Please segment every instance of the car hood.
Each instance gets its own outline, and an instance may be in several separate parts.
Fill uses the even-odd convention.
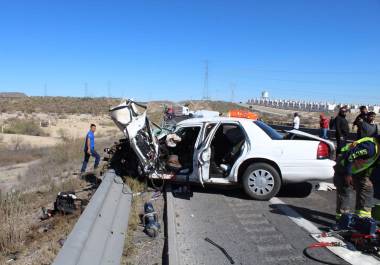
[[[291,130],[286,130],[287,133],[293,134],[299,136],[303,136],[301,137],[312,139],[310,140],[315,140],[323,142],[327,144],[328,144],[332,151],[335,150],[335,146],[333,142],[322,138],[305,132],[299,130],[293,129]]]

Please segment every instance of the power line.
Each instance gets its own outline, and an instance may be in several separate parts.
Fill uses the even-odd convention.
[[[335,75],[345,75],[349,74],[350,75],[354,74],[363,75],[369,75],[380,74],[380,71],[313,71],[293,70],[271,69],[253,68],[251,69],[243,69],[243,71],[250,71],[254,72],[255,71],[259,72],[278,73],[285,73],[304,74],[316,74]]]
[[[88,85],[86,81],[84,84],[84,97],[87,98],[88,96]]]
[[[233,83],[231,83],[230,86],[230,91],[231,89],[230,93],[231,91],[230,97],[230,101],[233,102],[234,102],[235,98],[235,93],[236,85]]]
[[[111,83],[109,80],[107,83],[107,92],[108,98],[111,98]]]
[[[208,60],[205,60],[205,71],[204,78],[203,95],[203,100],[207,100],[209,99],[208,84]]]

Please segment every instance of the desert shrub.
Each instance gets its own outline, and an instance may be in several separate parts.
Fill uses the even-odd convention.
[[[21,244],[24,239],[26,232],[27,227],[20,221],[25,214],[25,202],[24,198],[21,193],[8,193],[4,195],[0,195],[0,252],[10,252],[16,250]]]
[[[22,137],[18,136],[13,137],[11,139],[11,143],[13,147],[13,149],[17,151],[17,150],[21,150],[22,148],[23,141],[24,141]]]
[[[8,119],[6,122],[7,126],[4,129],[4,133],[15,134],[23,134],[37,136],[46,136],[46,134],[40,127],[38,123],[32,120],[11,119]]]
[[[67,129],[61,128],[57,131],[58,136],[64,140],[62,141],[66,141],[65,142],[70,140],[70,135]]]
[[[11,150],[7,148],[0,148],[0,167],[16,164],[28,162],[39,159],[42,157],[46,155],[47,149],[48,148],[23,148],[23,146],[18,150]]]
[[[101,121],[100,120],[99,125],[105,127],[115,126],[115,123],[114,122],[110,120],[111,121]]]

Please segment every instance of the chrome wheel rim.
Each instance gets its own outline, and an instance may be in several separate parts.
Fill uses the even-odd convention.
[[[254,194],[262,196],[268,194],[273,190],[274,186],[274,178],[272,174],[268,171],[263,169],[259,169],[254,171],[249,175],[248,180],[248,186],[249,188]]]

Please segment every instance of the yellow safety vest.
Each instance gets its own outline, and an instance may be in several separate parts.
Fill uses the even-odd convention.
[[[347,152],[352,148],[361,143],[369,141],[375,144],[375,155],[367,159],[361,159],[357,160],[353,163],[352,170],[352,174],[354,175],[364,171],[374,165],[379,158],[380,157],[380,153],[379,146],[380,144],[378,140],[374,137],[365,137],[363,138],[358,140],[352,143],[348,144],[341,149],[341,153],[343,153]],[[341,162],[344,163],[344,161]]]

